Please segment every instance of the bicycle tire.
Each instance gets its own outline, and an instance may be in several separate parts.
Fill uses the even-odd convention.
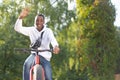
[[[33,76],[33,80],[45,80],[44,73],[43,69],[41,65],[38,64],[34,66],[34,70],[33,71],[34,75]]]

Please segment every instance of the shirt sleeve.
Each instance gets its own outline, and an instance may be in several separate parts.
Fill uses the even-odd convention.
[[[53,48],[56,46],[60,46],[59,45],[54,35],[52,30],[50,28],[49,31],[49,38]]]
[[[14,27],[15,31],[16,31],[23,34],[27,36],[29,36],[29,30],[30,32],[29,27],[23,27],[22,24],[22,19],[17,19],[17,20]]]

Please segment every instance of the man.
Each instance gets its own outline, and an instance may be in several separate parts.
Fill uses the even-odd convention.
[[[27,8],[23,9],[15,24],[15,25],[14,29],[18,32],[23,34],[29,37],[31,42],[31,44],[33,44],[34,46],[34,44],[38,38],[42,35],[41,46],[40,44],[38,48],[42,50],[43,49],[50,49],[49,45],[52,44],[53,49],[53,53],[56,54],[58,54],[60,50],[58,46],[58,44],[55,38],[51,29],[46,27],[45,24],[44,26],[45,20],[44,15],[40,14],[35,17],[35,21],[34,26],[30,27],[23,27],[22,24],[22,19],[23,19],[28,15],[29,11],[29,10],[30,9]],[[45,74],[45,80],[52,80],[52,73],[51,69],[50,60],[52,56],[52,53],[50,52],[42,52],[37,54],[41,55],[40,56],[40,59],[41,63],[44,68]],[[25,61],[23,67],[23,80],[29,80],[29,73],[30,69],[34,62],[34,58],[35,56],[36,55],[32,54],[36,52],[31,52],[31,54]]]

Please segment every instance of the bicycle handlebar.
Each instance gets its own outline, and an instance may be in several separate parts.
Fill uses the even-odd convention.
[[[21,51],[26,51],[24,52],[28,51],[32,51],[39,52],[43,52],[48,51],[49,52],[53,52],[53,49],[47,49],[41,50],[37,49],[25,48],[14,48],[14,50]]]

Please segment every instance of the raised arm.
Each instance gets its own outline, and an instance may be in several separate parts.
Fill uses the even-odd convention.
[[[27,16],[29,12],[29,8],[26,8],[22,10],[18,18],[18,19],[22,19],[26,17]]]
[[[26,8],[22,10],[15,24],[15,28],[14,26],[15,31],[16,31],[25,35],[26,35],[27,37],[29,32],[28,27],[23,27],[22,23],[22,19],[26,17],[28,15],[29,11],[29,10],[30,9]]]

